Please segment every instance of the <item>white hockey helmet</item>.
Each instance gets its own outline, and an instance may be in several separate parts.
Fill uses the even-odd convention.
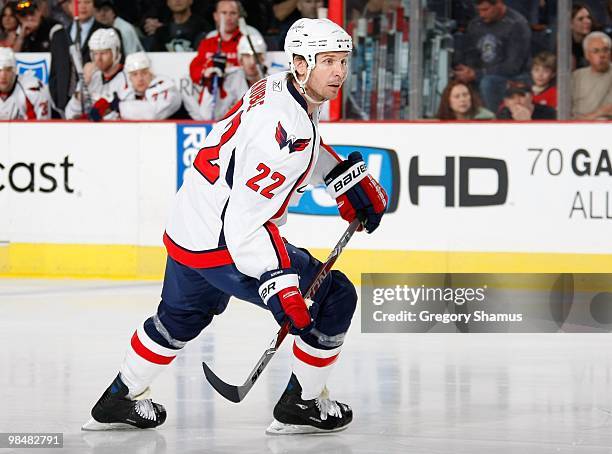
[[[4,47],[0,47],[0,69],[5,68],[11,68],[16,69],[16,60],[14,52],[10,48]]]
[[[111,28],[103,28],[95,31],[90,38],[88,43],[90,51],[96,51],[111,50],[113,55],[113,61],[116,65],[121,59],[121,41],[116,31]]]
[[[348,52],[352,52],[352,38],[342,27],[333,22],[328,19],[313,19],[303,18],[296,21],[290,28],[287,33],[284,45],[284,49],[288,62],[290,70],[303,91],[310,74],[316,64],[316,54],[324,52],[331,52],[335,51]],[[299,55],[305,58],[308,68],[305,80],[301,81],[298,80],[293,60],[294,55]]]
[[[249,36],[256,54],[264,54],[267,50],[267,46],[263,37],[259,32],[253,32],[249,29]],[[249,43],[246,35],[243,35],[240,39],[238,43],[237,52],[239,56],[244,54],[253,55],[253,52]]]
[[[127,56],[125,62],[125,71],[128,73],[138,70],[150,68],[151,62],[149,58],[145,52],[135,52]]]

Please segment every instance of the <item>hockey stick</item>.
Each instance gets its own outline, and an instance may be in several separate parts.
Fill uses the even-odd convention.
[[[247,37],[246,38],[252,53],[255,60],[256,66],[258,70],[259,76],[260,79],[265,78],[267,69],[259,60],[258,54],[255,50],[252,40],[248,31],[247,23],[246,23],[245,19],[242,15],[239,19],[239,28],[243,36]]]
[[[272,341],[269,348],[267,348],[248,377],[243,385],[239,386],[229,384],[220,379],[210,368],[204,361],[202,364],[205,375],[208,381],[217,392],[230,401],[237,403],[244,399],[276,352],[287,335],[290,328],[290,324],[287,320],[281,327],[276,336]],[[325,262],[321,266],[314,278],[304,297],[306,299],[311,299],[320,287],[321,284],[330,271],[344,248],[352,236],[358,228],[360,224],[359,220],[355,218],[343,234]]]

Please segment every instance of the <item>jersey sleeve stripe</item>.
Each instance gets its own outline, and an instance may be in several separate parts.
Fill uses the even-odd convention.
[[[164,233],[163,241],[169,256],[176,261],[186,266],[194,268],[209,268],[232,264],[233,260],[229,252],[226,247],[221,247],[217,249],[200,251],[191,251],[182,247],[173,241],[167,233]]]
[[[266,222],[264,226],[269,235],[279,263],[279,268],[290,268],[291,264],[285,245],[281,237],[277,226],[270,222]]]

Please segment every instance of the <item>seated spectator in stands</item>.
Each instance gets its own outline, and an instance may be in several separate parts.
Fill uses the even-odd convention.
[[[151,71],[151,63],[145,52],[137,52],[127,56],[125,63],[125,71],[128,75],[130,83],[130,89],[125,98],[118,103],[120,119],[137,120],[160,120],[169,118],[178,111],[181,105],[181,96],[176,86],[171,78],[155,76]]]
[[[206,34],[212,27],[201,17],[192,13],[191,6],[194,0],[167,0],[167,6],[172,11],[172,16],[169,22],[158,28],[153,36],[151,50],[156,51],[181,52],[190,52],[196,49]]]
[[[593,22],[592,15],[589,9],[586,5],[580,3],[576,3],[572,5],[571,21],[572,43],[572,53],[574,64],[573,68],[582,68],[588,66],[588,62],[585,58],[583,47],[583,40],[593,29]]]
[[[456,80],[451,80],[442,93],[438,112],[436,118],[449,121],[456,120],[490,120],[495,119],[495,115],[491,112],[481,106],[479,101],[478,96],[470,85]]]
[[[215,22],[216,32],[212,33],[200,43],[197,54],[190,64],[190,73],[191,79],[194,84],[201,84],[205,71],[213,65],[213,56],[216,55],[216,64],[222,72],[226,63],[229,66],[238,66],[237,49],[239,39],[242,36],[239,28],[240,4],[238,0],[220,0],[216,3],[213,17]]]
[[[610,66],[610,53],[612,45],[611,37],[602,32],[592,32],[584,39],[583,43],[585,56],[590,66],[576,70],[572,76],[572,110],[573,118],[583,120],[612,119],[612,70]]]
[[[50,48],[50,32],[52,28],[56,23],[55,21],[45,18],[38,4],[38,0],[19,0],[15,6],[15,12],[19,21],[20,25],[17,31],[17,37],[13,47],[14,52],[47,52]]]
[[[107,27],[112,27],[120,32],[124,51],[127,54],[143,51],[144,49],[139,39],[134,26],[117,15],[117,11],[116,6],[113,0],[94,0],[95,16],[96,20]]]
[[[50,35],[51,41],[51,64],[49,80],[49,88],[55,109],[62,114],[68,101],[73,94],[76,87],[77,77],[69,52],[70,46],[77,43],[77,33],[80,39],[78,41],[80,45],[82,63],[85,64],[91,60],[88,42],[93,33],[104,26],[95,20],[93,0],[78,0],[77,9],[77,20],[73,20],[67,29],[59,24],[52,28]]]
[[[203,86],[195,85],[193,89],[183,93],[183,102],[191,118],[198,120],[217,120],[223,117],[244,95],[249,88],[256,82],[267,75],[267,69],[264,64],[267,47],[263,37],[257,31],[251,31],[250,36],[256,55],[254,55],[246,36],[240,38],[237,51],[239,56],[240,68],[233,67],[223,74],[217,67],[211,66],[204,71]]]
[[[15,56],[13,52],[10,48],[0,48],[0,120],[7,120],[24,119],[28,120],[45,119],[50,119],[49,98],[47,87],[44,86],[40,80],[29,74],[18,75],[17,72]]]
[[[503,0],[476,0],[479,17],[474,18],[469,24],[466,37],[468,47],[460,50],[458,60],[459,64],[455,66],[454,71],[455,78],[465,83],[477,83],[486,108],[492,111],[496,111],[502,100],[505,87],[508,80],[522,79],[528,80],[528,73],[530,54],[530,42],[531,32],[525,19],[519,14],[505,5]]]
[[[117,31],[111,28],[96,30],[88,42],[93,63],[88,63],[85,69],[85,90],[81,86],[71,98],[66,107],[65,113],[67,119],[89,118],[94,121],[118,119],[119,115],[119,102],[126,98],[129,87],[127,77],[122,70],[121,57],[121,42]]]
[[[546,105],[555,109],[557,108],[557,92],[555,79],[556,73],[556,57],[553,53],[547,52],[541,52],[533,58],[532,62],[531,75],[533,83],[532,85],[533,101],[536,104]]]
[[[68,28],[72,22],[74,9],[73,0],[57,0],[52,3],[50,10],[50,17],[60,24],[66,28]]]
[[[0,47],[12,47],[17,39],[17,34],[16,34],[19,23],[14,11],[14,3],[9,2],[2,7],[0,11]]]
[[[498,113],[496,118],[504,120],[528,121],[533,120],[552,120],[556,119],[556,110],[552,107],[540,104],[534,104],[531,88],[528,83],[520,82],[509,82],[504,95],[504,105]]]
[[[273,6],[273,11],[275,18],[278,22],[278,43],[279,49],[283,49],[286,35],[289,29],[293,23],[301,18],[309,18],[313,19],[318,18],[318,9],[324,6],[323,0],[275,0]]]

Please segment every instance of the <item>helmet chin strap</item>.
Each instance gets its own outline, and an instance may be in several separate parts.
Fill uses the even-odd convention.
[[[309,95],[306,91],[306,84],[309,78],[312,69],[310,65],[308,65],[307,70],[306,76],[304,81],[300,81],[295,71],[293,72],[295,79],[300,87],[302,94],[306,99],[309,103],[316,105],[320,105],[329,100],[326,97],[322,100],[316,100]]]

